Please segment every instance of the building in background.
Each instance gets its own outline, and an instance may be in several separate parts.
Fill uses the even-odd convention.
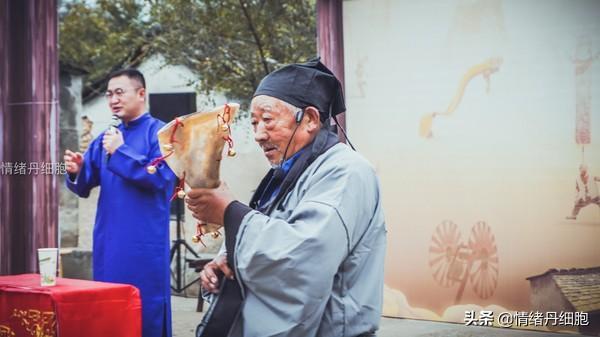
[[[594,268],[562,270],[551,269],[542,274],[529,277],[526,279],[530,282],[531,292],[531,300],[532,310],[542,312],[552,312],[557,313],[557,316],[567,313],[576,313],[572,320],[585,319],[589,324],[571,327],[574,331],[589,335],[598,335],[600,332],[600,267]],[[582,317],[583,312],[586,316]]]

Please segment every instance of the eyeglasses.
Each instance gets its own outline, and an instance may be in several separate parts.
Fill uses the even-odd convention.
[[[123,89],[119,88],[118,88],[113,91],[115,92],[108,90],[110,91],[106,91],[104,95],[106,99],[110,100],[111,99],[115,96],[120,99],[121,98],[122,98],[127,91]],[[135,91],[139,90],[141,88],[137,87],[139,88],[134,88]]]

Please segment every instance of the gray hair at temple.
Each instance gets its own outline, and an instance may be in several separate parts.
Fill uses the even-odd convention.
[[[294,119],[296,117],[296,113],[298,113],[300,111],[305,110],[292,104],[282,100],[280,100],[282,105],[294,116]],[[325,121],[320,121],[322,120],[317,121],[320,123],[320,128],[324,128],[325,126],[329,125],[328,121],[330,120],[328,119]]]

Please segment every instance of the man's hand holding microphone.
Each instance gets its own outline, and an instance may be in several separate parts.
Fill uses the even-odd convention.
[[[102,141],[103,148],[104,148],[108,155],[108,158],[115,152],[117,148],[124,144],[123,134],[119,131],[118,126],[120,125],[121,121],[117,115],[113,115],[111,123],[107,131],[104,133]]]
[[[108,158],[119,147],[124,143],[123,134],[117,129],[121,122],[121,120],[115,115],[113,115],[111,123],[107,131],[104,133],[102,141],[103,147],[108,154]],[[65,150],[64,159],[67,173],[71,175],[77,175],[83,166],[84,160],[83,154],[79,152],[74,152],[69,149]]]

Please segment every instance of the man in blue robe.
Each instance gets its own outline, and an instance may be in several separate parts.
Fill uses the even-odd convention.
[[[135,69],[125,69],[110,75],[106,94],[111,112],[122,121],[121,125],[111,127],[95,139],[84,154],[66,150],[64,158],[68,174],[65,185],[80,197],[87,198],[94,187],[101,186],[97,209],[93,237],[93,268],[94,280],[130,284],[140,289],[142,304],[142,328],[144,337],[171,336],[169,233],[169,199],[174,190],[175,174],[165,165],[159,165],[153,175],[145,170],[150,161],[161,156],[156,132],[165,124],[145,112],[146,98],[145,81],[143,75]]]

